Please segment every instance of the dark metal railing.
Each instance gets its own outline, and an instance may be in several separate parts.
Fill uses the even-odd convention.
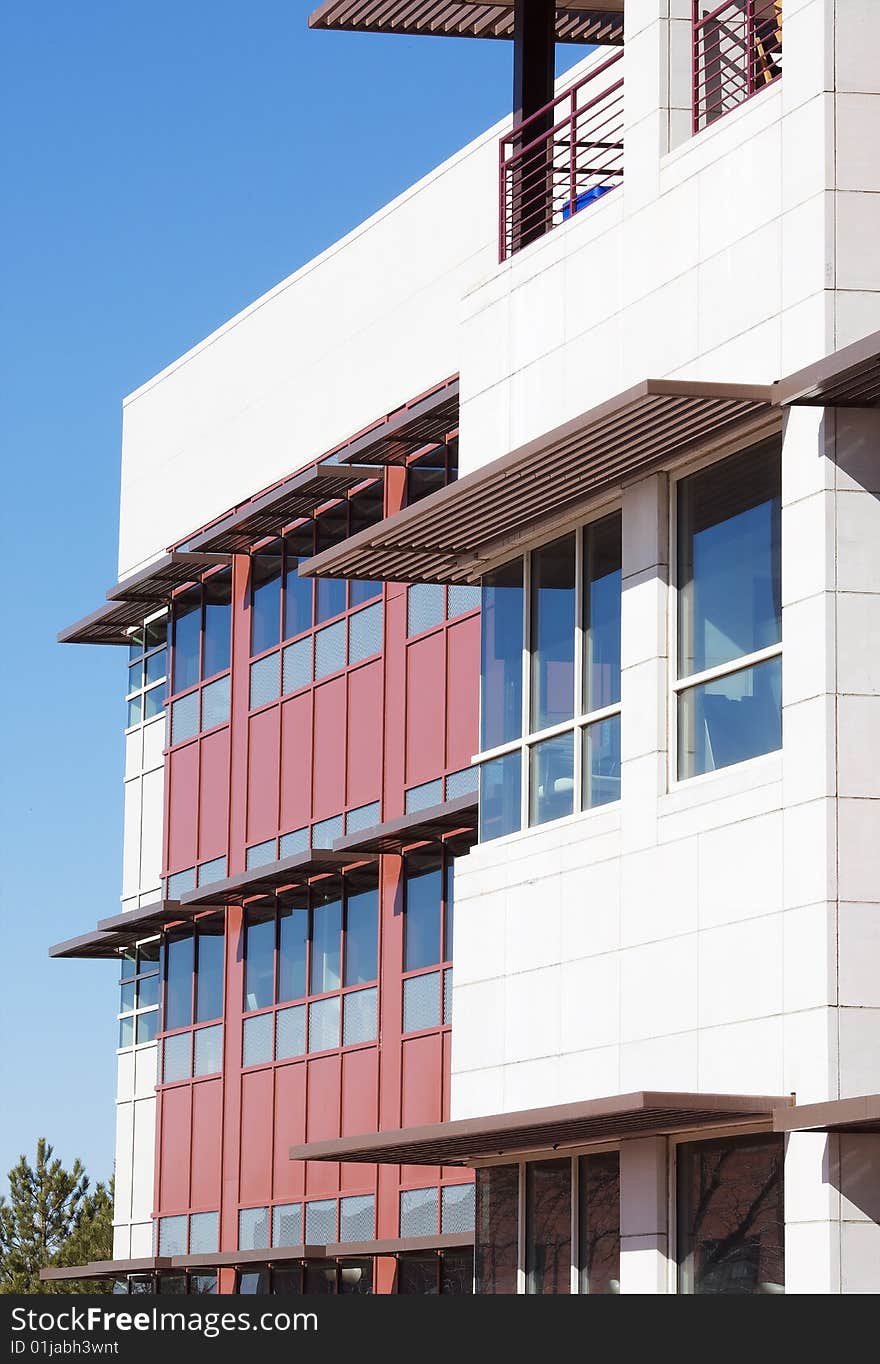
[[[782,75],[782,0],[727,0],[713,7],[705,0],[694,0],[693,19],[693,129],[698,132],[750,98]]]
[[[565,92],[501,137],[499,149],[499,257],[501,261],[583,209],[620,184],[623,177],[623,76],[615,77],[624,53],[618,52]]]

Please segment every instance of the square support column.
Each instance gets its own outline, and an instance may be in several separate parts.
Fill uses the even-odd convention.
[[[651,1294],[666,1293],[670,1282],[668,1210],[668,1141],[663,1136],[622,1141],[620,1149],[620,1228],[621,1232],[620,1279],[622,1294]]]

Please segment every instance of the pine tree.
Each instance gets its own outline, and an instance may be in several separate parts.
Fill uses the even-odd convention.
[[[53,1148],[43,1137],[37,1141],[36,1161],[33,1168],[24,1155],[9,1173],[9,1199],[0,1195],[0,1293],[38,1293],[52,1290],[50,1285],[40,1283],[39,1271],[50,1264],[62,1252],[72,1233],[85,1222],[91,1227],[96,1220],[90,1208],[100,1192],[106,1200],[107,1192],[101,1185],[89,1199],[89,1180],[79,1159],[75,1160],[71,1169],[66,1171],[58,1157],[53,1159]],[[101,1216],[107,1216],[101,1201]]]

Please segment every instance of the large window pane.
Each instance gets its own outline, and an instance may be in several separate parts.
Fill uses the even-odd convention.
[[[171,1030],[189,1026],[192,1022],[192,1005],[194,946],[192,935],[169,939],[166,949],[165,1001],[165,1030]]]
[[[346,898],[345,925],[345,956],[344,985],[351,985],[373,981],[377,978],[378,892],[377,888],[370,888],[357,893],[349,893]]]
[[[579,1292],[593,1294],[615,1294],[620,1292],[620,1193],[619,1156],[617,1151],[579,1158]]]
[[[583,732],[583,808],[591,808],[619,800],[621,779],[620,770],[620,738],[621,718],[619,714],[588,726]]]
[[[532,554],[531,623],[531,729],[536,731],[572,718],[574,705],[575,573],[575,536],[571,534],[536,551]]]
[[[277,548],[274,552],[257,554],[252,558],[251,577],[252,590],[251,629],[251,654],[258,654],[278,643],[280,636],[281,570],[281,555]]]
[[[439,1291],[439,1259],[436,1252],[409,1253],[399,1256],[397,1264],[397,1294],[402,1295],[437,1295]]]
[[[337,896],[316,903],[312,913],[311,970],[310,993],[322,993],[337,989],[340,985],[342,906],[341,898]]]
[[[300,563],[311,555],[313,550],[314,526],[312,522],[308,522],[287,537],[286,545],[287,553],[286,564],[283,638],[289,638],[310,628],[313,622],[313,580],[299,576],[298,569]]]
[[[781,715],[782,659],[778,657],[683,692],[679,696],[678,735],[678,776],[683,779],[728,766],[780,748],[782,740]]]
[[[451,961],[453,956],[454,924],[454,858],[448,857],[446,865],[445,898],[444,913],[444,929],[443,960]]]
[[[572,731],[545,741],[532,747],[529,754],[530,782],[530,825],[535,826],[573,813],[574,781],[574,737]]]
[[[222,1017],[223,1011],[224,945],[224,917],[218,916],[199,921],[198,930],[196,1005],[196,1021],[200,1022]]]
[[[678,1212],[679,1292],[713,1294],[759,1294],[784,1292],[783,1136],[763,1135],[686,1144],[678,1147]]]
[[[246,921],[245,967],[245,994],[244,1009],[249,1011],[266,1007],[274,1003],[274,975],[275,919],[274,911],[265,909],[247,910]]]
[[[484,1168],[476,1171],[475,1289],[477,1294],[515,1294],[517,1289],[518,1241],[518,1204],[519,1168],[515,1165]]]
[[[774,440],[742,455],[733,456],[681,481],[678,492],[679,594],[679,676],[686,677],[774,644],[781,640],[781,558],[780,554],[781,466],[778,443]]]
[[[443,885],[442,869],[439,860],[409,858],[407,862],[405,886],[404,954],[404,970],[409,971],[436,964],[440,961],[441,900]]]
[[[621,517],[619,513],[586,527],[584,540],[584,711],[592,711],[620,702],[621,563]]]
[[[529,1163],[526,1168],[527,1193],[526,1214],[526,1260],[527,1292],[533,1294],[566,1294],[571,1290],[571,1161],[566,1159]]]
[[[346,583],[344,579],[332,578],[319,578],[316,582],[316,622],[320,623],[340,614],[346,609]],[[317,519],[316,554],[345,540],[348,533],[348,503],[342,502]]]
[[[380,522],[383,516],[384,483],[377,481],[350,500],[350,534],[352,535]],[[378,595],[382,589],[381,582],[366,580],[351,580],[349,584],[349,599],[352,608]]]
[[[201,624],[201,593],[197,591],[185,594],[175,606],[173,634],[173,691],[178,692],[195,685],[199,680],[199,659]]]
[[[522,677],[524,620],[523,561],[519,559],[483,577],[481,599],[481,748],[487,750],[519,737],[522,729]]]
[[[303,998],[306,993],[306,953],[308,930],[308,912],[305,906],[283,906],[279,912],[278,1002]]]
[[[480,766],[479,836],[482,843],[521,829],[521,778],[522,754],[517,750]]]
[[[231,576],[227,571],[208,579],[205,585],[205,619],[202,675],[207,678],[224,671],[230,667],[231,596]]]
[[[472,1250],[465,1249],[457,1251],[446,1251],[441,1254],[441,1281],[440,1290],[441,1294],[470,1295],[473,1291],[473,1279],[474,1267]]]

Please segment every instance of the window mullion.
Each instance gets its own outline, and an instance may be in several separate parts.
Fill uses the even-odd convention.
[[[585,692],[584,687],[585,646],[584,621],[584,592],[585,546],[586,530],[580,528],[575,534],[575,615],[573,716],[577,716],[582,709]],[[575,729],[573,739],[573,789],[572,813],[583,810],[582,767],[582,743],[579,730]]]
[[[684,691],[747,669],[782,654],[782,641],[764,648],[685,677],[676,679],[673,683],[673,689],[677,692]]]

